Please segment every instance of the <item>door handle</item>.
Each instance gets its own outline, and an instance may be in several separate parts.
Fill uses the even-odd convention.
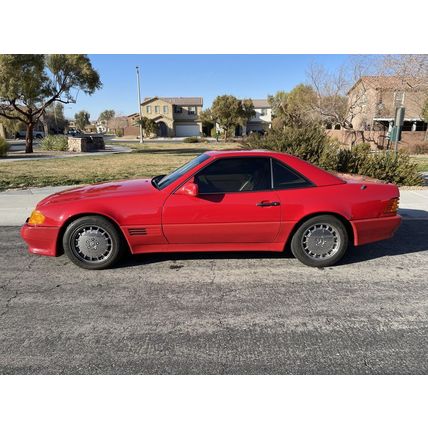
[[[275,201],[273,202],[263,201],[256,204],[259,207],[264,207],[275,206],[279,206],[280,204],[280,202]]]

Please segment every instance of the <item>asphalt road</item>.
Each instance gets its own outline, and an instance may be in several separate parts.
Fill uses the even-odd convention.
[[[0,227],[0,373],[5,374],[409,374],[428,374],[428,220],[407,220],[393,239],[352,250],[339,266],[322,269],[307,268],[289,256],[266,254],[149,255],[130,258],[115,269],[97,272],[81,270],[64,258],[48,258],[29,255],[19,237],[17,227]]]

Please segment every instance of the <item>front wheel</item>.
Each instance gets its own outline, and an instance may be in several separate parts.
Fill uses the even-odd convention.
[[[338,262],[343,256],[347,249],[349,240],[347,231],[343,223],[335,217],[330,215],[321,215],[309,219],[302,224],[293,235],[291,243],[291,249],[294,256],[300,261],[306,265],[314,267],[323,267],[330,266]]]
[[[121,237],[113,224],[108,220],[102,217],[96,216],[87,216],[76,219],[68,226],[63,237],[63,244],[64,252],[73,263],[82,268],[89,269],[102,269],[110,267],[119,259],[122,254],[123,246]]]

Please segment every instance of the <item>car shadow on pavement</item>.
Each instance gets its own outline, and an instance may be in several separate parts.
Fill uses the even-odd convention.
[[[415,215],[417,210],[402,210],[407,212],[412,211],[412,215],[407,217],[404,212],[400,213],[403,215],[403,221],[399,228],[393,237],[387,240],[377,242],[357,247],[350,247],[348,252],[338,265],[343,265],[361,262],[362,261],[375,259],[386,256],[402,255],[426,251],[428,251],[428,218],[420,218]],[[426,213],[424,210],[420,212]]]
[[[347,253],[344,257],[337,265],[347,265],[388,256],[400,255],[428,251],[428,219],[410,219],[404,220],[393,238],[378,242],[357,247],[350,246]],[[288,247],[284,253],[268,252],[217,252],[195,253],[166,253],[144,254],[127,257],[114,267],[117,268],[158,263],[168,261],[175,262],[181,260],[213,260],[232,259],[236,260],[243,259],[291,259],[293,257]],[[180,269],[179,264],[175,263],[170,266],[171,269]]]

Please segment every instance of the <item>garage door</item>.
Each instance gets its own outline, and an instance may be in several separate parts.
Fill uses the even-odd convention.
[[[176,136],[179,137],[184,137],[199,136],[200,134],[199,127],[200,126],[196,125],[191,124],[193,125],[176,125]]]

